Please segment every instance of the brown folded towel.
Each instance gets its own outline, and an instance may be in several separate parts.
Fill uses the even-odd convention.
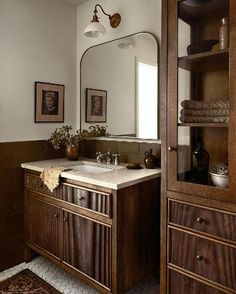
[[[180,116],[180,121],[183,123],[228,123],[229,119],[229,117],[228,116],[216,117],[202,117],[184,116]]]
[[[180,113],[182,117],[186,116],[201,117],[221,117],[228,116],[229,114],[229,110],[227,109],[202,109],[198,110],[190,109],[181,109],[181,113]]]
[[[40,176],[40,177],[51,192],[58,186],[59,186],[60,182],[59,184],[60,175],[62,171],[67,169],[69,168],[61,167],[51,167],[44,169]]]
[[[220,101],[210,102],[206,102],[191,100],[185,100],[181,102],[181,106],[184,108],[189,109],[228,109],[229,107],[229,102],[227,101]]]

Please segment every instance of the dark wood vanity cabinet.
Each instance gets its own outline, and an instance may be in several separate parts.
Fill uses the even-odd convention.
[[[34,172],[26,172],[25,177],[26,188],[25,193],[26,219],[26,261],[30,260],[34,252],[44,255],[66,270],[70,272],[97,289],[100,293],[124,293],[141,281],[149,274],[158,275],[158,257],[155,252],[159,245],[158,231],[159,223],[159,178],[150,180],[119,190],[114,190],[64,179],[61,185],[51,193],[43,183],[38,174]]]
[[[162,147],[162,170],[161,255],[161,293],[178,294],[236,293],[236,142],[235,138],[236,128],[236,86],[235,82],[236,74],[236,2],[232,0],[163,0],[163,9],[161,71]],[[212,180],[210,172],[211,168],[223,164],[228,166],[228,172],[229,184],[225,187],[216,187]],[[205,40],[218,40],[223,18],[228,20],[228,47],[220,48],[220,44],[206,48]],[[224,108],[214,106],[220,101]],[[224,112],[224,116],[217,115]],[[215,116],[212,120],[213,112]]]

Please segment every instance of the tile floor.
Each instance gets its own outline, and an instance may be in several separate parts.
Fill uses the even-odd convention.
[[[50,284],[59,291],[64,294],[97,294],[98,292],[93,289],[59,268],[51,262],[41,256],[36,258],[29,263],[28,264],[24,263],[18,265],[10,269],[4,271],[0,273],[0,281],[4,280],[10,277],[24,269],[29,268],[33,272]],[[131,290],[126,294],[159,294],[159,287],[158,282],[154,277],[150,277],[143,283]]]

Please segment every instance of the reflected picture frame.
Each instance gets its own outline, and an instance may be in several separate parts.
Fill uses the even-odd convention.
[[[35,84],[35,123],[53,123],[64,122],[64,101],[65,85],[59,84],[49,83],[36,81]]]
[[[86,88],[86,122],[91,123],[103,123],[107,122],[107,91],[105,90],[94,89],[90,88]]]

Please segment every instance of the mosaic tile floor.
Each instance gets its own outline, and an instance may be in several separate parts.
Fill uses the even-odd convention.
[[[98,292],[93,289],[59,268],[51,262],[46,259],[42,257],[38,257],[34,259],[34,260],[27,264],[25,263],[20,264],[10,269],[4,271],[0,273],[0,281],[4,280],[10,277],[24,269],[28,268],[51,285],[64,294],[97,294]],[[158,282],[154,277],[150,277],[143,283],[126,293],[129,294],[159,294],[159,287]]]

